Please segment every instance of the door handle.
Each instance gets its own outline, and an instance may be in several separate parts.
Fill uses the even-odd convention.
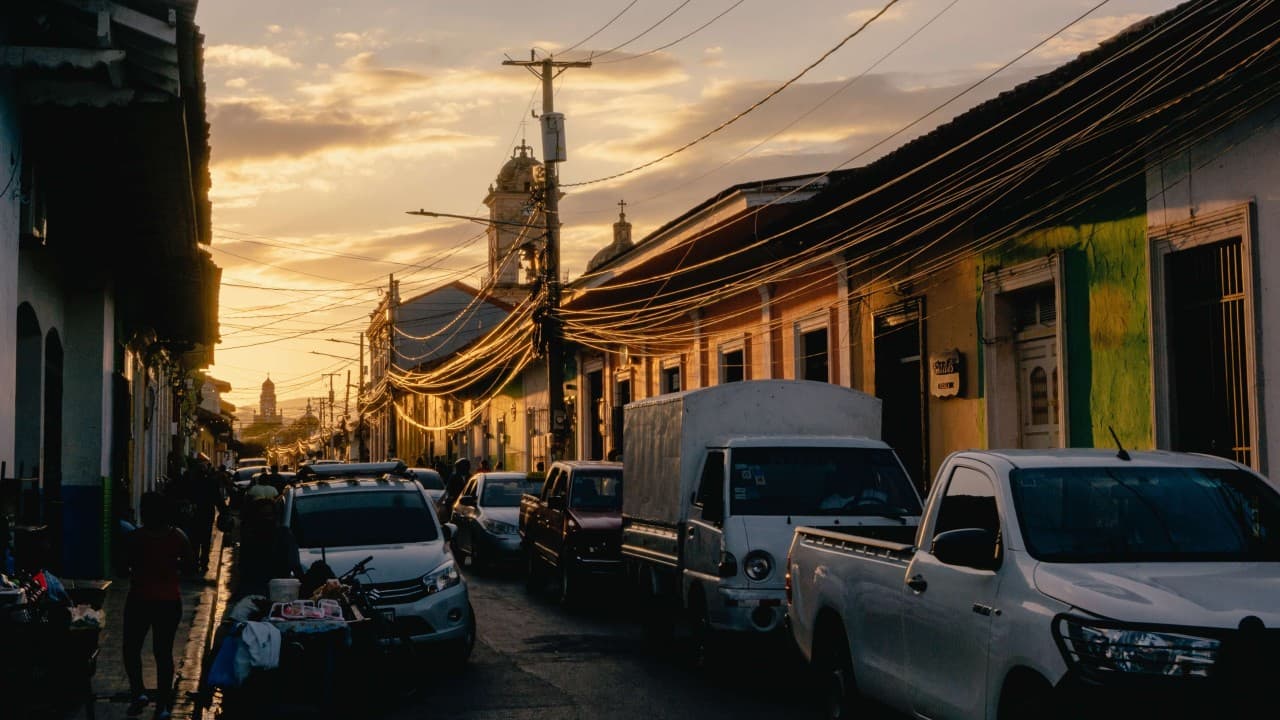
[[[928,584],[922,575],[917,574],[913,576],[906,581],[907,586],[918,594],[926,591]]]
[[[686,530],[686,538],[693,539],[696,533],[696,526],[689,526]]]

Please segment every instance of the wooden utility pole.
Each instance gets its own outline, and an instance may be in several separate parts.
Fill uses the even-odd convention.
[[[395,365],[395,327],[396,313],[398,304],[397,287],[394,275],[390,273],[386,315],[387,347],[387,364],[385,370],[385,378],[390,401],[388,408],[387,446],[385,459],[389,459],[397,456],[397,410],[395,402],[395,390],[390,377],[392,370]]]
[[[538,61],[531,50],[529,61],[505,60],[502,65],[524,67],[542,82],[542,96],[545,182],[544,193],[546,238],[543,267],[543,279],[546,289],[546,299],[542,322],[542,336],[545,347],[548,378],[548,401],[551,426],[551,460],[563,458],[568,426],[564,403],[564,352],[561,319],[559,313],[561,288],[560,267],[560,220],[558,210],[558,163],[564,160],[563,136],[559,135],[561,143],[548,148],[549,125],[554,125],[556,131],[563,131],[562,116],[555,114],[553,80],[568,68],[588,68],[592,64],[588,61],[559,61],[548,58]]]

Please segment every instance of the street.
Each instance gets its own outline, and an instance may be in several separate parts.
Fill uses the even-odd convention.
[[[732,665],[718,674],[694,669],[674,651],[647,650],[638,627],[627,610],[604,606],[623,596],[616,591],[594,592],[578,610],[561,607],[550,592],[536,595],[527,592],[519,572],[491,570],[466,574],[479,625],[478,641],[468,667],[460,676],[447,675],[427,684],[418,699],[388,716],[395,718],[421,717],[425,714],[455,718],[641,718],[652,720],[671,718],[771,718],[817,715],[817,703],[805,685],[799,664],[789,652],[754,652],[735,655]]]

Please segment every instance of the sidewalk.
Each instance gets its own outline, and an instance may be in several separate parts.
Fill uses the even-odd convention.
[[[227,598],[232,556],[231,537],[225,537],[215,527],[209,569],[202,578],[185,579],[182,583],[183,618],[179,626],[174,648],[176,684],[174,718],[200,718],[201,714],[187,694],[198,689],[202,655]],[[106,614],[105,627],[101,633],[97,668],[93,683],[96,700],[94,708],[96,717],[111,720],[124,720],[129,698],[129,686],[123,663],[121,640],[124,606],[129,587],[128,578],[118,578],[113,580],[104,605]],[[143,676],[150,687],[155,681],[154,661],[149,636],[143,647]],[[150,705],[140,717],[149,720],[155,708]],[[154,698],[153,690],[147,692]],[[78,713],[70,717],[84,716]]]

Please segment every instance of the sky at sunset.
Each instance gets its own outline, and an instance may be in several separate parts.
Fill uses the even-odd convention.
[[[260,384],[269,371],[281,398],[318,396],[329,387],[323,372],[356,370],[357,339],[391,272],[402,278],[402,299],[452,280],[481,284],[487,249],[481,224],[407,216],[411,208],[483,216],[487,188],[520,139],[523,124],[539,158],[539,84],[527,70],[500,65],[505,56],[593,59],[593,68],[568,70],[557,82],[556,109],[566,115],[569,158],[560,168],[564,184],[595,179],[645,163],[703,134],[762,98],[829,50],[881,8],[886,0],[582,0],[541,2],[404,0],[202,0],[197,19],[206,37],[205,68],[212,135],[213,258],[223,269],[221,340],[211,374],[232,383],[231,403],[256,406]],[[800,81],[728,129],[653,168],[609,182],[568,189],[560,207],[564,219],[562,267],[571,278],[584,272],[587,260],[607,242],[623,198],[637,239],[727,186],[750,180],[834,169],[1067,24],[1099,0],[902,0]],[[853,163],[862,164],[1001,91],[1061,64],[1136,21],[1176,5],[1172,0],[1114,0],[953,105]]]

